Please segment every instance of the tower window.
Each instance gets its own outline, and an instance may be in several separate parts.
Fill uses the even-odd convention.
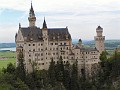
[[[55,43],[55,45],[58,45],[58,43]]]
[[[68,51],[68,46],[67,49]]]
[[[32,50],[35,51],[35,49]]]
[[[53,43],[50,44],[53,45]]]

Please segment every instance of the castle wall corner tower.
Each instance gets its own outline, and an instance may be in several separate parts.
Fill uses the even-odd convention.
[[[102,35],[103,31],[103,28],[100,26],[99,25],[96,29],[97,36],[94,37],[95,42],[95,46],[97,50],[101,53],[103,53],[101,52],[105,50],[104,44],[105,36]]]

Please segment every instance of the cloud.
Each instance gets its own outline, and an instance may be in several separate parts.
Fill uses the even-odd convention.
[[[37,26],[39,26],[42,27],[42,23],[43,23],[43,17],[46,16],[47,25],[48,25],[48,27],[65,27],[68,26],[70,32],[71,33],[73,38],[82,38],[82,39],[93,39],[94,35],[96,35],[95,29],[96,29],[97,25],[101,25],[104,28],[104,34],[106,36],[107,39],[113,39],[119,38],[119,35],[118,35],[120,33],[120,31],[117,30],[120,28],[120,1],[119,0],[52,0],[51,2],[50,0],[33,0],[33,7],[34,7],[35,13],[37,18]],[[9,33],[7,32],[9,29],[11,29],[11,36],[13,36],[14,33],[16,33],[16,31],[18,27],[15,26],[18,26],[18,24],[19,22],[21,22],[22,26],[28,26],[28,20],[27,21],[28,13],[29,13],[29,9],[30,9],[30,3],[32,2],[30,0],[0,0],[0,12],[2,12],[2,14],[4,14],[4,10],[7,10],[8,9],[10,10],[13,11],[14,9],[15,11],[20,11],[22,13],[21,16],[15,17],[14,18],[12,16],[13,20],[17,20],[18,22],[14,23],[11,27],[7,28],[4,29],[4,26],[10,26],[10,24],[8,23],[5,24],[5,25],[1,24],[2,25],[2,27],[0,30],[1,33]],[[115,29],[119,33],[115,34],[116,32],[115,32]],[[1,32],[1,29],[4,29],[5,31],[3,31]],[[11,41],[14,40],[11,38]],[[5,37],[4,35],[3,37]]]

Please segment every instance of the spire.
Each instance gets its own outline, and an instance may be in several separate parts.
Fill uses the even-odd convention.
[[[29,21],[29,27],[31,27],[35,26],[36,19],[34,11],[32,4],[32,0],[31,2],[31,6],[28,19]]]
[[[35,16],[34,11],[32,4],[32,0],[31,2],[31,6],[29,14],[31,16]]]
[[[21,24],[19,22],[19,30],[21,28]]]
[[[44,16],[43,28],[47,28],[47,24],[46,23],[45,18]]]
[[[96,28],[96,30],[100,30],[103,29],[100,25]]]

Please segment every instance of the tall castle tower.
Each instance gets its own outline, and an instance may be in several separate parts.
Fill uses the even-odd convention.
[[[34,11],[32,4],[31,2],[31,6],[28,19],[29,21],[29,27],[31,27],[35,26],[36,19]]]
[[[102,36],[103,30],[104,29],[100,27],[102,26],[98,26],[96,29],[97,36],[94,37],[95,42],[95,46],[100,53],[103,53],[101,52],[105,50],[104,44],[105,36]]]

